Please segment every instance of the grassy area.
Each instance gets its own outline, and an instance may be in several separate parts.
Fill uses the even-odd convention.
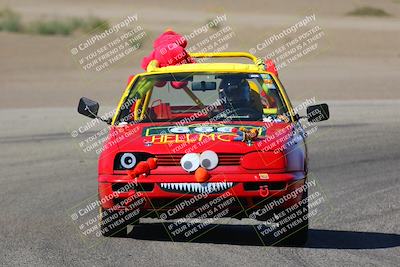
[[[347,15],[356,16],[369,16],[382,17],[386,17],[391,15],[384,10],[379,8],[378,8],[367,6],[363,6],[365,7],[356,8],[356,9],[352,11],[347,13]]]
[[[105,20],[96,17],[80,18],[68,18],[60,19],[56,18],[52,19],[44,19],[32,21],[28,23],[21,23],[21,16],[15,12],[7,8],[4,9],[0,11],[0,31],[26,33],[44,35],[69,35],[78,32],[88,33],[94,31],[103,31],[109,28],[109,23]]]
[[[15,32],[20,32],[23,28],[20,15],[7,8],[6,9],[0,10],[0,31]]]
[[[82,32],[87,33],[91,32],[95,30],[102,31],[108,29],[109,25],[107,21],[95,17],[91,17],[87,19],[76,18],[72,18],[60,20],[61,19],[41,20],[37,20],[30,23],[26,28],[26,32],[35,34],[46,35],[68,35],[72,34],[76,32]]]

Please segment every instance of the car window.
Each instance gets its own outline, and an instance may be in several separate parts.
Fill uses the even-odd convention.
[[[286,107],[275,82],[271,76],[267,74],[229,73],[182,73],[178,74],[162,74],[141,76],[132,86],[129,95],[122,106],[118,121],[134,122],[141,121],[177,121],[190,119],[191,121],[226,120],[238,121],[243,120],[261,120],[266,116],[280,115],[288,111]]]

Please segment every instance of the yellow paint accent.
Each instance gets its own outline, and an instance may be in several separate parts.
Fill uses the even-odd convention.
[[[258,63],[258,58],[253,55],[249,53],[245,52],[220,52],[212,53],[214,52],[211,52],[207,53],[190,53],[189,55],[193,58],[216,58],[220,57],[229,58],[235,57],[248,58],[253,61],[253,62],[256,66]]]
[[[211,139],[214,141],[215,141],[215,133],[205,134],[203,133],[198,136],[198,141],[200,142],[202,141],[204,137],[208,137],[206,138]]]
[[[153,136],[152,137],[152,143],[164,143],[164,135],[155,135]],[[156,142],[156,140],[157,139],[160,141]]]
[[[137,80],[140,75],[135,75],[135,76],[129,83],[126,87],[122,96],[117,106],[116,111],[113,117],[112,121],[112,125],[114,125],[116,121],[117,117],[118,118],[121,107],[125,101],[127,97],[128,97],[131,90],[132,84]]]
[[[284,101],[288,109],[289,115],[290,113],[291,119],[292,121],[296,121],[294,119],[294,113],[293,108],[289,99],[283,87],[283,86],[278,78],[272,73],[267,73],[271,75],[271,76],[275,81],[278,86],[278,88],[280,92],[284,99]]]
[[[185,139],[181,139],[180,137],[181,136],[177,134],[175,137],[175,143],[187,143],[186,139],[187,137],[187,136],[186,134]]]
[[[142,99],[137,99],[136,104],[135,102],[134,114],[134,118],[135,122],[137,120],[139,120],[139,113],[138,115],[140,105],[142,101]]]
[[[187,64],[168,66],[154,69],[152,72],[147,72],[147,74],[158,74],[171,73],[194,72],[230,72],[234,73],[237,72],[260,73],[264,73],[264,71],[260,70],[257,66],[253,64],[231,63],[197,63],[193,64]]]
[[[156,71],[154,70],[158,69],[158,62],[157,60],[154,60],[150,61],[147,67],[146,71],[149,72]]]
[[[278,110],[277,108],[263,108],[263,114],[277,114]]]
[[[174,143],[175,139],[175,135],[166,134],[168,135],[164,135],[164,143]]]
[[[153,88],[149,90],[146,94],[146,96],[142,107],[142,111],[140,115],[140,118],[141,120],[144,119],[145,114],[152,94]]]
[[[232,136],[236,134],[218,134],[217,137],[218,140],[225,142],[230,142],[231,140],[230,141],[229,136]],[[226,136],[228,136],[227,139],[223,139],[225,138],[222,138]]]
[[[179,135],[172,134],[158,135],[153,135],[151,138],[153,144],[157,144],[176,143],[187,143],[202,142],[205,137],[209,138],[213,141],[218,140],[225,142],[229,142],[233,141],[229,139],[229,136],[233,136],[236,134],[230,134],[228,133],[224,134],[220,134],[213,133],[209,134],[199,134],[193,135],[187,134],[185,135],[185,139],[179,139]]]
[[[255,82],[253,81],[248,81],[250,89],[251,89],[257,93],[259,94],[260,92],[259,93],[259,88]]]

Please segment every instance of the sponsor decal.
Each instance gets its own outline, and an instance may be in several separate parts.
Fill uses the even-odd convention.
[[[202,142],[203,140],[208,139],[215,141],[229,142],[233,141],[237,134],[234,129],[244,128],[249,130],[254,128],[258,130],[260,136],[265,136],[266,131],[266,127],[256,127],[252,125],[226,125],[222,124],[202,125],[179,126],[164,126],[148,127],[143,129],[142,136],[147,137],[145,141],[154,144],[188,143]]]

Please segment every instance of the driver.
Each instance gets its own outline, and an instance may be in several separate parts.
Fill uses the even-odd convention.
[[[226,98],[226,101],[224,101],[225,108],[237,108],[249,106],[251,104],[250,89],[249,85],[246,79],[240,77],[236,77],[232,76],[222,80],[219,87],[219,94],[220,98]]]

